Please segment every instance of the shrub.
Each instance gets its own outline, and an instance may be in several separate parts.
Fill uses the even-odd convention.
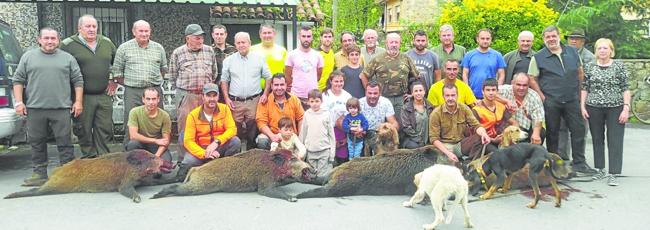
[[[444,5],[441,14],[439,22],[433,29],[437,30],[441,24],[450,24],[454,27],[455,33],[455,42],[466,47],[466,48],[471,49],[477,46],[475,39],[477,31],[482,28],[488,28],[492,30],[493,36],[491,48],[499,51],[504,54],[517,48],[517,38],[519,33],[524,30],[528,30],[535,34],[534,49],[539,50],[544,46],[541,37],[542,30],[549,25],[555,24],[558,14],[554,11],[546,6],[546,0],[533,1],[529,0],[464,0],[461,2],[450,2]]]

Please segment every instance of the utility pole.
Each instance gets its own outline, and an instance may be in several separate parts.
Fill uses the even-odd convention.
[[[337,28],[337,10],[338,0],[333,0],[332,7],[332,29],[333,31],[337,31],[336,26]]]

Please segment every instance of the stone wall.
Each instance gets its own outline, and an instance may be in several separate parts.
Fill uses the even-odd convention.
[[[623,61],[630,76],[629,82],[631,91],[633,96],[640,93],[642,101],[635,101],[638,110],[642,112],[650,112],[650,86],[649,82],[645,82],[645,78],[650,78],[650,59],[630,59],[626,60],[621,60]]]
[[[14,31],[19,42],[23,49],[36,45],[36,38],[38,34],[38,24],[37,7],[35,3],[0,3],[0,19],[8,23]]]
[[[65,31],[64,14],[64,7],[63,3],[43,3],[42,11],[41,16],[42,14],[42,26],[48,26],[58,31],[62,37],[67,37],[69,33]]]
[[[158,5],[148,4],[142,8],[142,19],[150,23],[152,30],[151,39],[163,45],[168,55],[170,55],[173,50],[183,44],[184,31],[186,26],[193,23],[201,25],[204,31],[209,34],[210,29],[209,18],[209,6],[198,6],[162,4]],[[207,38],[206,42],[210,40]]]

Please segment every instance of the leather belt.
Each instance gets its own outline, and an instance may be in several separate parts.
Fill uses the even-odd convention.
[[[244,97],[238,97],[230,95],[229,96],[230,99],[236,101],[242,102],[246,101],[251,100],[261,95],[263,93],[259,93],[248,97],[242,98]]]

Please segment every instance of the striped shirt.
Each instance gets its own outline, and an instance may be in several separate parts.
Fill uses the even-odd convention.
[[[201,50],[195,51],[191,51],[186,45],[182,45],[174,50],[170,57],[169,72],[169,78],[172,85],[183,90],[199,92],[206,83],[209,83],[214,81],[218,73],[218,67],[216,57],[212,47],[205,45],[202,46]]]
[[[162,74],[167,71],[167,60],[165,51],[162,45],[153,41],[149,41],[147,47],[141,48],[134,38],[119,46],[117,50],[112,70],[113,75],[116,77],[124,77],[124,85],[131,87],[136,87],[140,88],[159,85],[163,83],[163,78]]]

